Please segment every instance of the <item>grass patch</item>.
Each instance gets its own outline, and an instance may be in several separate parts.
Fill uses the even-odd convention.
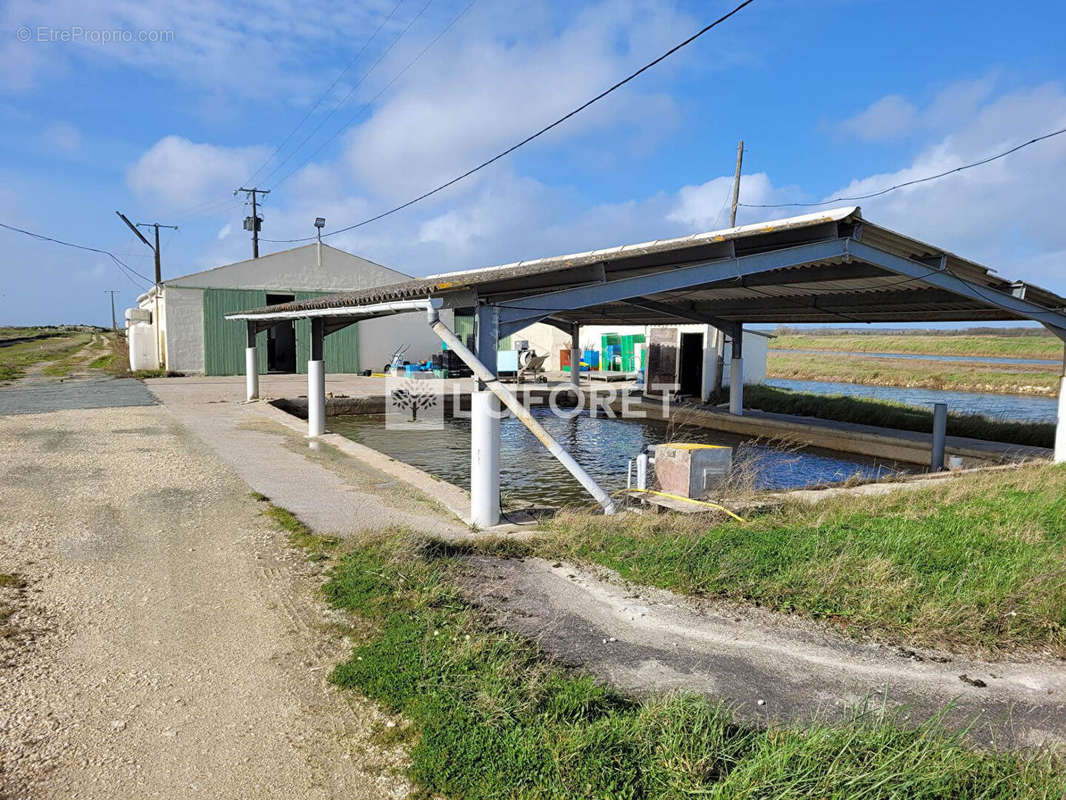
[[[922,432],[932,432],[933,412],[929,410],[900,403],[839,395],[828,396],[776,388],[764,385],[745,386],[744,399],[745,407],[772,412],[852,423],[874,425],[895,429]],[[1054,444],[1055,423],[1025,422],[999,420],[982,415],[949,413],[947,431],[949,435],[1016,444],[1051,448]]]
[[[61,368],[59,364],[65,365],[92,340],[92,335],[88,333],[62,333],[48,338],[18,343],[0,348],[0,382],[12,381],[22,377],[25,373],[26,368],[41,362],[54,362],[48,367],[43,370],[47,375],[57,371],[60,376],[67,374],[71,367],[65,366]]]
[[[767,373],[771,378],[857,383],[862,384],[976,392],[1009,393],[1052,396],[1056,393],[1061,372],[1058,367],[1033,365],[1009,365],[968,362],[920,361],[844,354],[794,353],[778,351],[768,354]]]
[[[12,573],[0,573],[0,588],[13,588],[17,589],[22,588],[26,585],[25,580],[19,575]]]
[[[1066,657],[1066,465],[1029,465],[1011,470],[961,477],[941,486],[878,497],[853,496],[825,501],[815,507],[794,505],[744,524],[673,516],[628,516],[622,519],[583,515],[561,515],[547,523],[546,534],[534,543],[539,555],[595,563],[615,570],[627,580],[691,594],[747,603],[830,622],[845,630],[914,645],[960,648],[993,654],[1032,649]]]
[[[340,542],[338,538],[315,534],[309,527],[288,510],[278,506],[271,504],[262,512],[283,530],[287,532],[290,545],[306,550],[310,561],[320,561],[328,559],[331,552],[335,550]],[[269,502],[265,496],[253,492],[252,497],[261,502]]]
[[[88,366],[91,369],[97,369],[101,370],[113,368],[116,358],[116,354],[111,353],[109,354],[101,355],[89,363]]]
[[[908,335],[888,334],[846,334],[814,335],[786,334],[777,336],[770,345],[775,349],[799,349],[941,355],[1029,358],[1055,360],[1062,358],[1063,348],[1062,342],[1052,335],[1041,330],[1025,335],[982,335],[917,333]]]
[[[859,714],[849,722],[762,730],[736,722],[726,710],[701,697],[675,695],[640,702],[547,662],[533,643],[494,628],[455,588],[457,560],[446,545],[429,546],[414,537],[396,533],[362,540],[337,558],[324,592],[332,605],[361,616],[369,632],[330,677],[336,685],[356,689],[407,719],[411,777],[422,789],[421,797],[482,798],[854,798],[994,798],[1059,797],[1066,789],[1066,776],[1053,755],[988,755],[968,748],[933,722],[910,730],[891,724],[873,713]]]

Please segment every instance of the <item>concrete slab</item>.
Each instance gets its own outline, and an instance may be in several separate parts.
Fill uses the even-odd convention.
[[[61,410],[145,406],[153,405],[157,402],[155,397],[138,379],[101,377],[93,378],[21,383],[0,388],[0,415],[48,413]]]

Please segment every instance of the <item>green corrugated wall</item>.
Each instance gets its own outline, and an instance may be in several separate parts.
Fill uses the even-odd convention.
[[[224,315],[266,305],[266,290],[218,289],[203,289],[204,355],[204,367],[206,375],[230,375],[243,374],[245,369],[246,326],[244,322],[226,320]],[[327,373],[353,373],[359,371],[358,347],[358,325],[353,325],[325,337],[324,358]],[[298,373],[306,373],[310,353],[310,322],[306,320],[296,320],[295,331]],[[257,335],[259,371],[264,374],[267,369],[266,331]],[[296,300],[311,299],[328,293],[296,292],[294,296]]]
[[[204,370],[206,375],[230,375],[243,374],[245,370],[246,322],[226,320],[225,315],[266,305],[266,292],[262,290],[203,289]],[[266,331],[257,335],[257,345],[260,373],[266,372]]]

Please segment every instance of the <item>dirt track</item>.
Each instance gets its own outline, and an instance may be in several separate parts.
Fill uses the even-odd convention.
[[[342,626],[314,599],[319,577],[260,513],[242,481],[158,405],[0,417],[0,501],[4,510],[0,573],[18,575],[26,584],[0,587],[0,603],[15,609],[0,633],[0,797],[226,798],[398,797],[408,789],[395,772],[402,755],[370,744],[372,733],[386,724],[379,711],[329,686],[325,677],[346,652]]]

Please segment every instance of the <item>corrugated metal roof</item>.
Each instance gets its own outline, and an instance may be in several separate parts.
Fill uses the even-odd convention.
[[[849,207],[681,237],[436,275],[352,293],[338,294],[244,312],[262,319],[272,314],[333,309],[344,315],[369,305],[437,297],[454,307],[470,306],[477,299],[498,303],[572,286],[657,273],[713,260],[768,252],[829,239],[852,238],[888,254],[946,270],[976,285],[1009,294],[1016,285],[996,276],[991,270],[949,252],[865,221],[858,207]],[[1021,317],[994,304],[954,295],[914,277],[905,277],[848,255],[654,295],[656,300],[734,321],[751,322],[927,321],[1014,319]],[[667,321],[664,315],[616,303],[553,314],[556,319],[579,322],[648,323]],[[1048,309],[1064,309],[1066,301],[1049,291],[1027,286],[1024,292],[1028,300]]]

